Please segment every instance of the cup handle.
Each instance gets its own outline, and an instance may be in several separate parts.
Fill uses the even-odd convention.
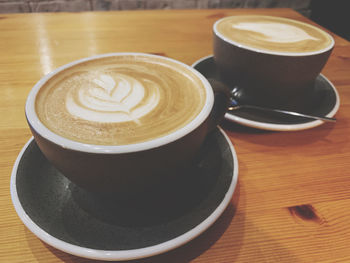
[[[209,132],[213,131],[216,127],[223,120],[224,116],[226,113],[230,104],[230,92],[229,88],[225,85],[224,86],[221,82],[214,79],[209,78],[208,80],[213,90],[214,94],[214,103],[212,111],[210,115],[209,116],[209,123],[208,130]]]

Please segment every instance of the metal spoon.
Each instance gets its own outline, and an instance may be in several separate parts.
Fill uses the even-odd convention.
[[[275,112],[285,114],[302,117],[319,120],[330,122],[334,122],[337,120],[334,118],[330,117],[326,117],[310,115],[296,112],[283,110],[278,109],[274,109],[257,106],[251,105],[239,105],[237,101],[233,98],[231,98],[231,104],[228,108],[229,111],[232,111],[237,110],[242,108],[251,109],[269,112]]]
[[[299,112],[289,111],[285,110],[268,108],[259,106],[244,104],[240,104],[237,97],[237,93],[235,92],[230,92],[230,104],[228,108],[229,111],[233,111],[244,108],[248,109],[252,109],[261,111],[270,112],[275,112],[289,115],[302,117],[330,122],[335,122],[336,120],[335,118],[322,116],[318,116],[300,113]],[[208,79],[212,86],[213,85],[219,86],[223,88],[225,87],[228,88],[222,83],[214,79]]]

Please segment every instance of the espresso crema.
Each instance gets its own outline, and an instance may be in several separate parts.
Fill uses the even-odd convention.
[[[325,32],[311,25],[290,19],[268,16],[253,16],[234,16],[223,18],[216,23],[215,28],[218,33],[225,38],[241,45],[260,50],[270,51],[274,52],[299,53],[316,52],[332,46],[333,42],[332,38]]]
[[[35,104],[36,112],[41,122],[49,129],[59,135],[72,140],[84,143],[102,145],[124,145],[142,142],[161,137],[180,129],[193,120],[201,112],[206,100],[206,91],[204,85],[198,77],[183,65],[157,57],[137,55],[124,55],[120,56],[104,57],[74,65],[54,75],[43,85],[37,95]]]

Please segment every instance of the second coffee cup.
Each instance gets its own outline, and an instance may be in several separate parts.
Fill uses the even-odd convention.
[[[247,16],[242,16],[224,17],[215,23],[213,27],[214,55],[215,62],[223,82],[227,84],[240,96],[241,102],[268,107],[299,111],[307,111],[309,105],[313,95],[314,82],[329,58],[334,45],[334,40],[329,34],[318,28],[311,25],[290,19],[268,16],[251,15]]]

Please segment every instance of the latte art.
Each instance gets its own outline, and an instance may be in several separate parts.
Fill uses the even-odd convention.
[[[191,70],[180,64],[156,56],[136,55],[120,55],[95,59],[82,62],[57,73],[42,86],[37,95],[35,103],[36,112],[40,120],[48,129],[61,136],[79,142],[100,145],[124,145],[137,143],[155,139],[169,134],[187,125],[201,112],[206,102],[206,88],[200,78]]]
[[[148,79],[150,92],[150,96],[145,97],[146,91],[146,86],[133,77],[121,74],[115,74],[114,78],[106,74],[101,74],[98,78],[94,78],[91,82],[86,85],[81,85],[72,89],[67,93],[66,102],[66,107],[69,113],[79,118],[90,121],[105,123],[110,123],[132,121],[138,122],[138,119],[146,115],[157,106],[159,101],[160,91],[158,84]]]
[[[261,36],[257,35],[256,38],[260,38],[262,40],[274,42],[279,43],[290,43],[297,42],[305,40],[316,40],[318,39],[310,35],[306,32],[295,26],[279,23],[255,22],[257,23],[243,22],[232,25],[233,28],[241,30],[245,30],[262,34]]]
[[[266,51],[290,53],[300,53],[315,52],[332,47],[333,42],[332,39],[328,34],[317,28],[311,25],[290,19],[268,16],[253,16],[233,16],[224,18],[218,21],[214,26],[217,34],[224,38],[246,47]]]

